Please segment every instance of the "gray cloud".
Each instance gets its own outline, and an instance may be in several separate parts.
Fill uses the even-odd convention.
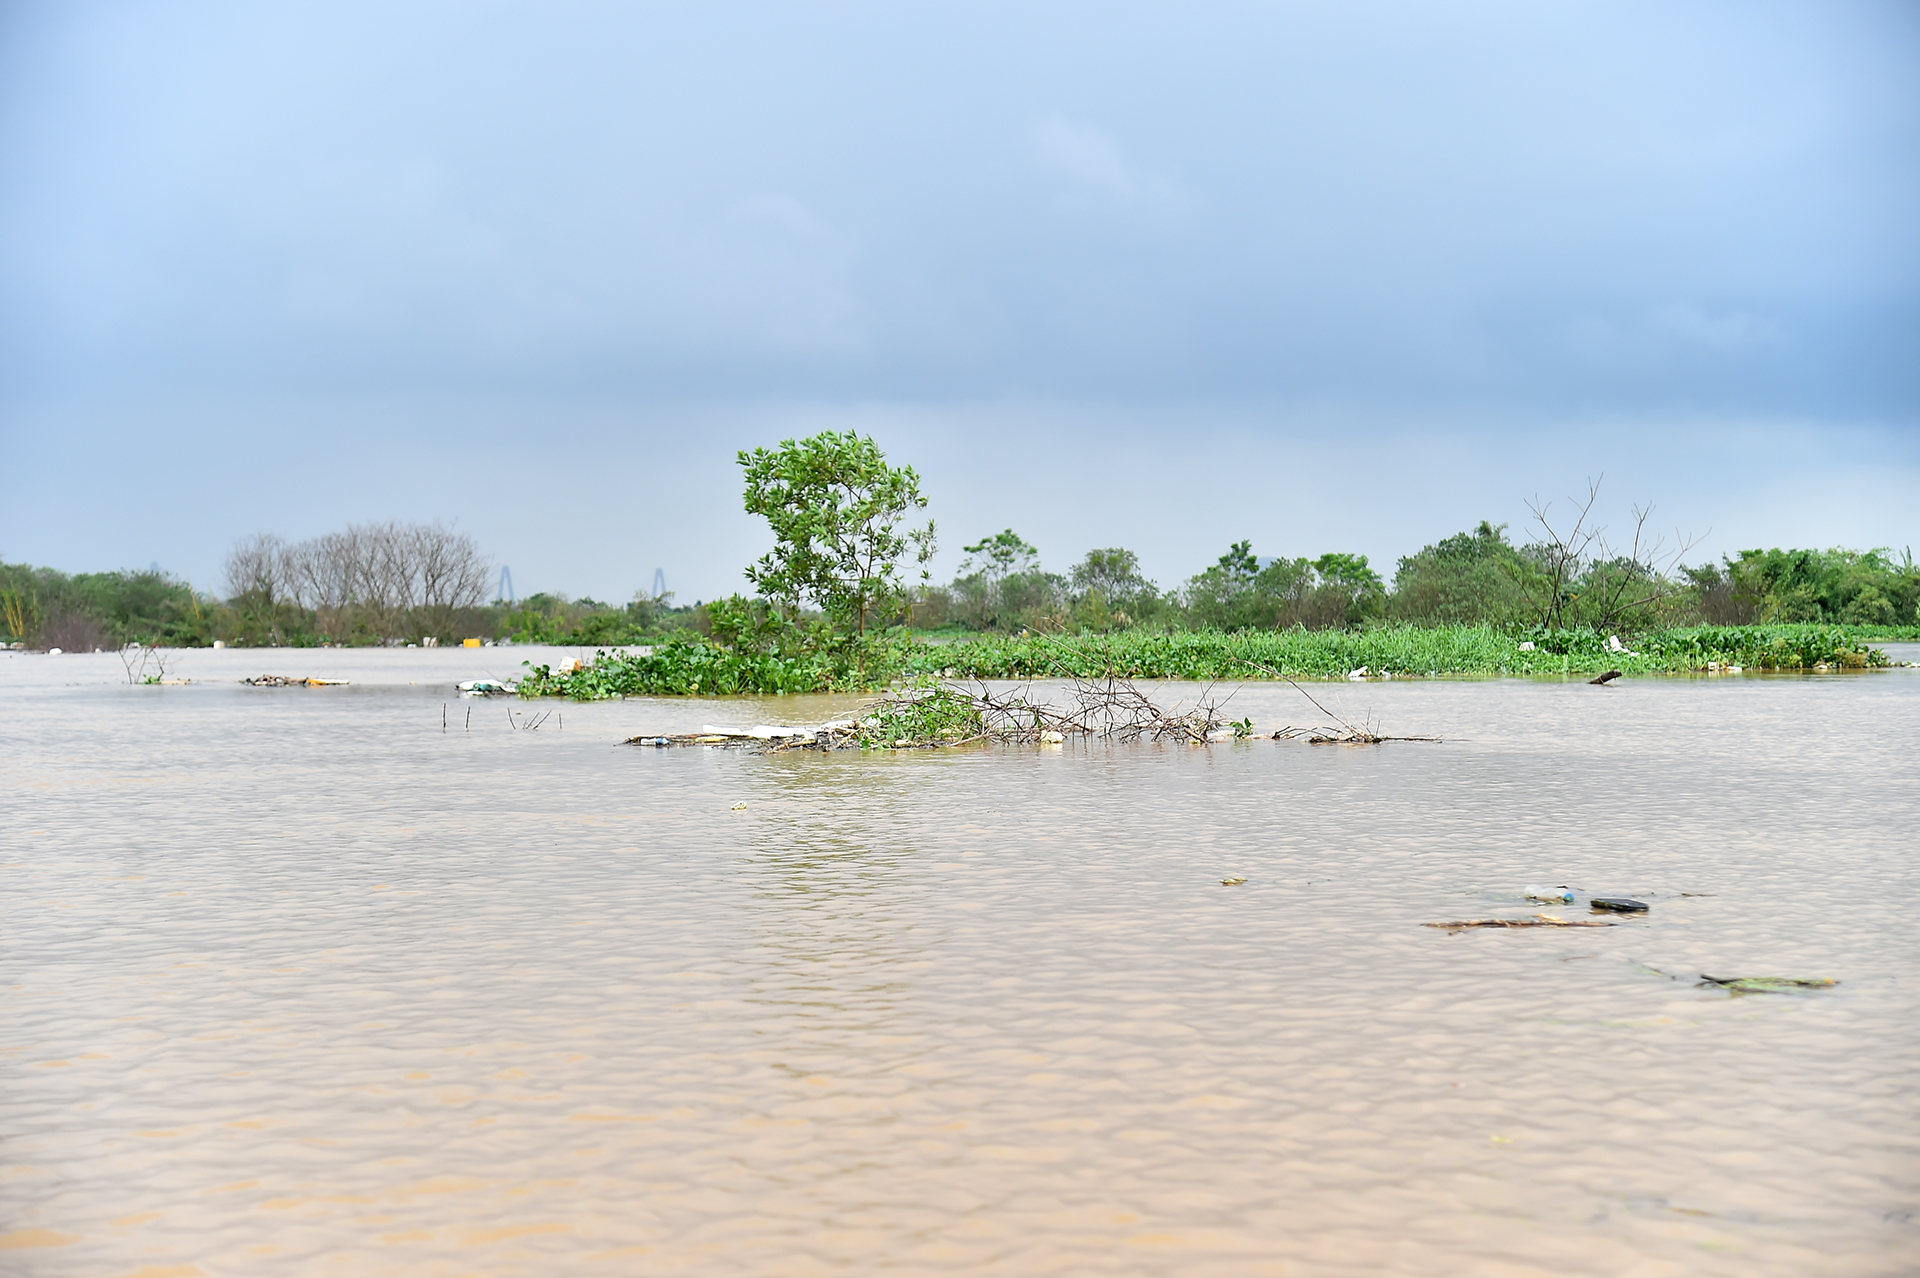
[[[1109,407],[1219,448],[1246,432],[1277,464],[1317,430],[1387,420],[1457,439],[1472,421],[1508,423],[1479,446],[1524,449],[1537,421],[1784,422],[1905,441],[1920,409],[1915,237],[1920,211],[1920,22],[1905,4],[1372,5],[680,6],[14,4],[0,27],[0,445],[13,472],[77,501],[31,432],[88,428],[112,450],[138,449],[150,424],[254,420],[263,441],[411,420],[429,455],[465,448],[460,415],[491,401],[513,406],[506,449],[586,436],[621,464],[701,446],[721,477],[731,448],[811,420],[999,422],[1007,404],[1054,456],[1100,453]],[[395,511],[391,484],[340,475],[333,502],[355,516],[461,513],[465,504]],[[11,551],[67,560],[80,544],[42,538],[16,505],[0,528]],[[961,450],[951,461],[977,486],[995,460]],[[200,537],[215,547],[241,532],[207,516]],[[1416,502],[1429,472],[1394,481]],[[148,501],[131,478],[115,509]]]

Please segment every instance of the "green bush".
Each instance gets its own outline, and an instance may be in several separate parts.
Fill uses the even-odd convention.
[[[215,636],[218,603],[199,597],[187,583],[158,570],[66,574],[53,569],[0,564],[0,625],[8,641],[81,650],[97,647],[119,647],[129,642],[169,646],[208,645]]]
[[[1483,520],[1476,530],[1451,536],[1399,561],[1387,613],[1397,622],[1410,625],[1437,626],[1492,624],[1500,627],[1521,624],[1528,613],[1527,583],[1538,571],[1519,550],[1508,542],[1504,528]]]
[[[1722,562],[1685,570],[1695,590],[1700,613],[1706,621],[1727,624],[1819,622],[1874,626],[1920,624],[1920,572],[1909,553],[1896,562],[1887,551],[1752,549],[1724,558]]]
[[[874,634],[858,653],[846,645],[809,653],[757,652],[726,646],[696,635],[678,635],[645,651],[603,650],[577,671],[559,672],[547,664],[531,666],[519,689],[523,697],[561,696],[577,700],[595,700],[626,696],[788,694],[884,686],[902,669],[906,643],[897,635]]]

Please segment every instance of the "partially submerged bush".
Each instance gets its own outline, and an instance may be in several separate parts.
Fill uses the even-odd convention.
[[[982,710],[975,699],[942,683],[938,678],[927,674],[875,704],[855,722],[853,730],[862,748],[950,744],[980,738],[986,731]]]
[[[1886,654],[1864,643],[1857,630],[1836,626],[1786,626],[1770,627],[1701,627],[1658,632],[1637,639],[1634,646],[1657,655],[1667,670],[1701,669],[1712,663],[1759,669],[1809,669],[1819,666],[1858,668],[1888,665]]]
[[[584,701],[629,696],[735,695],[753,693],[794,693],[820,691],[833,687],[832,672],[808,659],[737,651],[694,637],[676,637],[647,651],[599,651],[593,661],[573,670],[555,671],[549,664],[531,666],[519,689],[523,697],[559,696]]]
[[[913,641],[896,632],[870,633],[864,641],[823,643],[816,648],[760,649],[716,643],[698,635],[682,634],[647,649],[618,649],[597,651],[594,660],[572,670],[554,670],[550,664],[531,666],[519,689],[524,697],[561,696],[580,701],[629,696],[699,696],[757,694],[787,694],[868,689],[887,684],[905,668]]]

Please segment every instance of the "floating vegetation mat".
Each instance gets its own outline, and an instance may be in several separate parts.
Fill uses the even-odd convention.
[[[1838,980],[1776,977],[1753,977],[1717,978],[1702,973],[1701,986],[1727,989],[1734,994],[1767,993],[1785,993],[1833,988],[1839,984]]]

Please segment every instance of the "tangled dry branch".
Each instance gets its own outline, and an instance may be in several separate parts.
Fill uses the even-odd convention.
[[[1311,744],[1375,744],[1388,740],[1435,740],[1431,738],[1388,738],[1354,724],[1324,706],[1296,682],[1263,666],[1256,667],[1290,684],[1340,727],[1292,728],[1254,734],[1250,718],[1236,723],[1226,719],[1226,702],[1211,684],[1192,705],[1162,706],[1132,680],[1111,669],[1100,677],[1088,678],[1057,661],[1055,670],[1066,691],[1061,704],[1036,698],[1031,682],[999,692],[982,680],[964,684],[931,676],[882,697],[856,718],[810,730],[768,728],[736,733],[711,728],[700,734],[634,737],[631,745],[711,745],[779,751],[951,746],[986,741],[1013,744],[1060,744],[1071,740],[1116,743],[1183,741],[1199,745],[1228,735],[1283,740],[1305,736]],[[1086,656],[1064,644],[1078,659]]]
[[[1049,743],[1077,737],[1124,743],[1142,740],[1176,740],[1203,742],[1227,728],[1223,701],[1214,698],[1212,686],[1190,707],[1161,707],[1128,678],[1111,676],[1097,680],[1069,676],[1065,706],[1033,698],[1031,684],[997,694],[984,682],[965,687],[944,683],[929,693],[910,689],[907,698],[930,695],[965,698],[980,722],[977,738],[1012,743]]]

